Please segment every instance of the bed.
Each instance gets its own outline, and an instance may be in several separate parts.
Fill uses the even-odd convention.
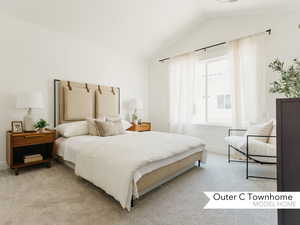
[[[59,137],[55,143],[55,151],[58,157],[67,165],[73,168],[76,174],[94,184],[112,196],[120,202],[121,206],[129,211],[133,205],[133,201],[153,189],[192,168],[196,165],[200,166],[200,162],[204,162],[206,158],[205,144],[198,138],[183,135],[158,132],[133,132],[127,131],[126,134],[107,137],[84,135],[67,138]],[[81,121],[88,117],[96,118],[100,116],[115,116],[120,114],[120,90],[119,88],[55,80],[54,83],[54,117],[55,124],[61,124],[76,121]]]

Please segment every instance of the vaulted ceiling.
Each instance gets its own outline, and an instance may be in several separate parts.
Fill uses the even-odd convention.
[[[240,0],[234,3],[221,3],[216,0],[8,0],[0,0],[0,12],[16,17],[23,20],[43,26],[56,31],[69,33],[83,39],[94,41],[121,51],[131,51],[135,54],[145,57],[149,56],[173,37],[181,34],[194,27],[201,22],[212,17],[222,16],[259,11],[273,10],[290,7],[299,2],[299,0]]]

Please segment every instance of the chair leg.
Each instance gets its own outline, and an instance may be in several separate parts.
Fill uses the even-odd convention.
[[[249,165],[249,161],[248,146],[248,136],[247,138],[246,153],[246,179],[250,178],[249,177],[248,173]]]
[[[230,163],[230,145],[228,145],[228,163]]]
[[[248,166],[249,162],[248,158],[247,156],[246,163],[246,179],[248,179],[249,178],[248,174],[249,164]]]

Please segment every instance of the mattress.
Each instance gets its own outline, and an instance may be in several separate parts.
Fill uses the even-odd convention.
[[[71,167],[75,164],[77,155],[78,155],[80,151],[85,151],[85,149],[78,148],[77,146],[81,143],[88,142],[92,141],[93,138],[102,138],[100,137],[94,136],[90,136],[86,135],[88,136],[79,136],[68,138],[61,137],[57,139],[56,139],[55,143],[56,149],[56,154],[64,159]],[[179,154],[176,155],[169,158],[153,162],[142,167],[137,169],[135,172],[134,177],[134,183],[137,183],[142,176],[167,165],[171,164],[175,162],[183,159],[198,152],[202,152],[202,157],[207,155],[205,153],[203,156],[203,150],[200,146],[199,148],[194,148],[186,152]],[[203,160],[201,161],[203,162],[205,161],[205,156]]]

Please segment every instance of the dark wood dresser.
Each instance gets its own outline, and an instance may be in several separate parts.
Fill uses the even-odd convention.
[[[291,99],[277,99],[277,107],[276,111],[277,123],[277,171],[278,182],[277,185],[278,191],[290,192],[299,192],[300,190],[300,121],[300,98],[295,98]],[[278,225],[295,225],[300,224],[300,210],[288,209],[281,210],[281,208],[278,212]]]

